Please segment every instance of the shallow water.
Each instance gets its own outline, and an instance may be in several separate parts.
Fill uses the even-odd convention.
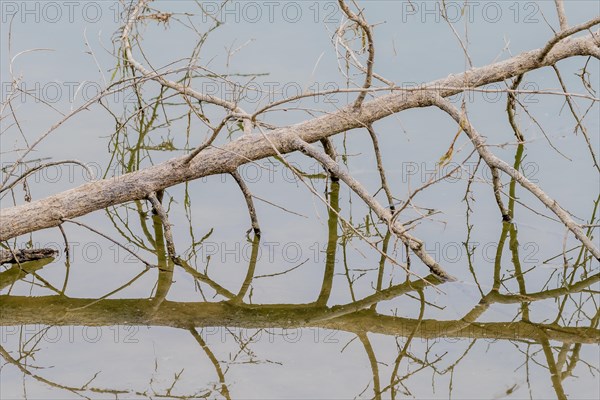
[[[428,251],[457,281],[442,283],[395,237],[386,238],[387,229],[344,184],[333,183],[317,163],[295,153],[286,160],[309,175],[302,181],[277,159],[260,160],[239,169],[253,193],[262,234],[248,233],[250,222],[242,194],[231,176],[212,176],[167,189],[164,199],[181,263],[175,266],[167,254],[162,222],[145,200],[101,211],[76,219],[113,238],[120,246],[79,225],[64,223],[70,259],[59,229],[49,229],[15,239],[14,247],[50,247],[59,250],[59,257],[0,269],[0,398],[236,398],[240,399],[311,398],[559,398],[594,399],[599,397],[599,264],[565,230],[535,198],[517,185],[513,223],[503,222],[490,187],[491,173],[472,156],[458,172],[421,193],[400,218],[405,223],[436,209],[411,229]],[[252,9],[234,8],[204,46],[200,59],[216,71],[228,68],[230,73],[271,73],[254,79],[262,90],[277,82],[276,97],[290,88],[344,86],[329,39],[340,18],[332,13],[335,2],[287,2],[299,6],[304,17],[292,24],[288,14],[250,21]],[[114,119],[99,106],[68,122],[43,143],[32,158],[79,159],[109,177],[161,162],[204,140],[206,129],[196,120],[189,136],[181,105],[168,104],[141,142],[134,121],[117,136]],[[572,133],[574,124],[558,96],[540,96],[525,104],[566,158],[557,153],[525,113],[519,114],[526,139],[521,171],[584,223],[598,224],[599,183],[583,138]],[[103,82],[93,59],[85,54],[84,31],[107,80],[115,64],[110,41],[119,24],[117,3],[99,2],[102,18],[49,21],[40,7],[41,21],[23,19],[21,5],[12,27],[12,54],[30,48],[54,47],[58,54],[37,52],[15,64],[26,84],[49,89],[48,83]],[[377,26],[377,72],[403,84],[425,82],[465,70],[465,59],[447,24],[424,12],[431,2],[414,2],[420,12],[408,13],[407,3],[374,1],[365,6],[370,23],[386,22]],[[375,124],[391,190],[400,201],[433,176],[442,177],[472,152],[466,137],[459,137],[451,164],[440,170],[435,166],[456,133],[455,124],[437,110],[423,109],[405,111]],[[496,3],[502,14],[498,20],[476,12],[468,27],[473,63],[479,67],[495,60],[509,38],[512,54],[542,46],[552,33],[541,17],[555,14],[552,2],[533,3]],[[513,165],[517,148],[504,111],[507,97],[474,93],[468,102],[470,119],[493,146],[494,153]],[[345,166],[373,194],[381,185],[368,132],[357,129],[332,139]],[[148,23],[143,43],[146,56],[158,67],[191,54],[190,30],[172,21],[168,28]],[[34,200],[74,187],[89,179],[75,166],[36,173],[28,182]],[[17,109],[29,141],[61,118],[53,109],[24,96]],[[597,4],[579,1],[566,4],[570,23],[575,24],[597,14]],[[564,79],[573,92],[585,91],[575,75],[587,61],[579,58],[560,64]],[[2,128],[2,167],[15,160],[9,149],[22,145],[18,130]],[[355,97],[342,95],[337,103],[307,99],[293,107],[332,111]],[[551,70],[528,73],[526,81],[543,89],[559,87]],[[269,123],[281,126],[310,118],[305,112],[289,111],[269,114]],[[585,119],[593,143],[600,143],[597,103]],[[180,12],[198,9],[189,2],[157,2],[156,9]],[[118,116],[134,109],[126,94],[107,103]],[[65,90],[53,106],[65,112],[73,105]],[[229,62],[222,48],[243,45],[252,38]],[[340,218],[307,188],[307,184],[339,211]],[[250,111],[266,103],[247,99],[241,103]],[[474,173],[469,205],[464,199],[469,177]],[[144,91],[149,100],[159,89],[150,83]],[[3,208],[14,204],[11,195],[0,199]],[[7,43],[2,42],[2,60],[8,59]],[[218,111],[206,109],[209,119],[218,118]],[[589,70],[598,72],[598,62],[591,60]],[[411,275],[390,259],[410,267]],[[23,193],[17,190],[16,203],[23,203]],[[2,82],[11,79],[3,67]],[[9,28],[2,22],[3,39]]]

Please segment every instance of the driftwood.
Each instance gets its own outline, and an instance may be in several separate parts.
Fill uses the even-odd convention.
[[[296,150],[292,144],[297,137],[310,144],[341,132],[367,126],[373,122],[403,110],[431,105],[428,93],[434,91],[442,97],[448,97],[470,89],[505,80],[545,66],[551,66],[564,59],[576,56],[592,56],[600,59],[600,34],[596,32],[577,38],[569,38],[549,44],[543,48],[523,53],[507,60],[446,77],[415,89],[396,90],[392,93],[362,104],[360,109],[349,106],[339,111],[292,126],[278,129],[266,135],[245,135],[220,148],[212,147],[205,150],[188,163],[185,155],[139,171],[112,178],[88,183],[76,188],[30,203],[2,210],[0,217],[0,241],[4,241],[26,233],[57,226],[65,219],[75,218],[114,205],[145,198],[151,193],[191,180],[215,174],[232,173],[241,165],[280,153],[288,153]]]

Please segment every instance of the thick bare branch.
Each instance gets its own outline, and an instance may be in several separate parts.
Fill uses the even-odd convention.
[[[431,105],[431,96],[423,94],[422,89],[412,92],[392,93],[364,103],[359,111],[350,107],[295,125],[276,130],[268,134],[269,140],[262,136],[245,135],[221,148],[206,148],[201,159],[196,158],[186,165],[187,154],[145,169],[109,179],[88,183],[76,188],[33,202],[3,210],[0,214],[0,240],[6,240],[22,234],[59,225],[63,219],[76,217],[114,205],[145,198],[149,193],[187,181],[210,175],[230,172],[245,163],[274,155],[273,143],[283,154],[294,150],[291,139],[299,136],[306,142],[311,143],[347,130],[358,128],[403,110]],[[557,43],[541,62],[537,62],[543,50],[539,49],[523,53],[507,60],[446,77],[424,86],[423,90],[442,88],[436,92],[442,97],[451,96],[470,86],[477,87],[511,78],[541,67],[551,65],[563,59],[580,55],[590,55],[594,52],[600,52],[600,38],[598,32],[583,37],[566,39]]]

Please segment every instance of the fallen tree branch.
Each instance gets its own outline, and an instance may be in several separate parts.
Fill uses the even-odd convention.
[[[431,96],[422,93],[436,90],[439,96],[446,97],[460,93],[463,88],[483,86],[508,79],[545,66],[551,66],[563,59],[583,55],[592,55],[600,53],[600,34],[596,32],[587,36],[566,39],[555,44],[542,61],[537,61],[544,50],[532,50],[506,60],[434,81],[413,92],[392,93],[364,103],[359,111],[349,106],[335,112],[288,127],[278,129],[268,134],[269,140],[262,136],[244,135],[221,148],[213,147],[205,149],[201,158],[195,158],[187,164],[188,155],[174,158],[163,163],[117,177],[88,183],[73,189],[26,204],[1,210],[0,217],[0,242],[27,233],[59,225],[63,219],[70,219],[125,202],[144,199],[150,193],[176,185],[183,182],[211,175],[231,172],[243,164],[274,155],[273,143],[281,153],[293,152],[292,139],[298,137],[309,143],[349,130],[365,126],[370,123],[407,109],[431,105]]]

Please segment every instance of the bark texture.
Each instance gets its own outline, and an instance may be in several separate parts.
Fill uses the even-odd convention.
[[[21,263],[38,260],[51,257],[55,257],[59,254],[57,250],[46,248],[41,249],[21,249],[14,251],[14,253],[9,250],[0,249],[0,264],[11,263]]]

